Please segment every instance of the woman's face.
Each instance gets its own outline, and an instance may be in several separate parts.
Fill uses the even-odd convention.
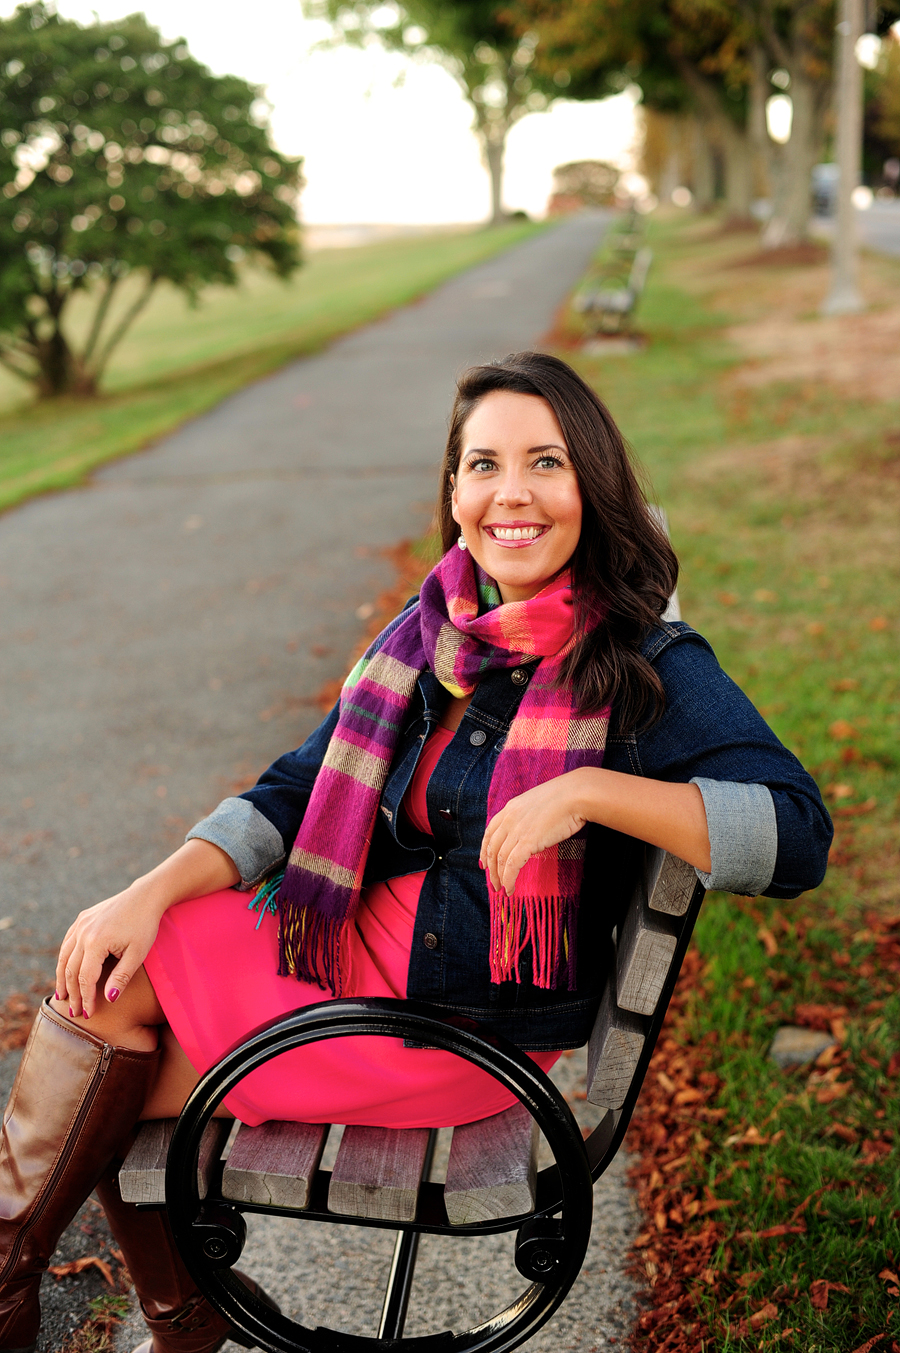
[[[470,415],[464,428],[459,466],[453,479],[452,513],[476,562],[497,582],[503,602],[527,600],[536,595],[570,561],[580,537],[583,499],[562,431],[549,404],[540,396],[496,391],[485,396]]]

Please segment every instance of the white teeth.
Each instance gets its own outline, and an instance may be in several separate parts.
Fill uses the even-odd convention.
[[[494,527],[490,530],[497,540],[533,540],[539,537],[543,532],[543,527],[510,528]]]

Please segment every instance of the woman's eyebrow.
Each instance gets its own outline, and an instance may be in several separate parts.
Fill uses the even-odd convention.
[[[550,443],[529,447],[526,454],[532,454],[549,450],[558,450],[568,455],[568,448],[561,444]],[[474,447],[468,449],[463,453],[467,456],[472,455],[497,455],[497,450],[490,448],[484,448]]]

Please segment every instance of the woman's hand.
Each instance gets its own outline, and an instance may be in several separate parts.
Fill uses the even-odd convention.
[[[503,889],[511,895],[519,872],[531,857],[571,837],[581,829],[587,820],[579,771],[573,771],[539,785],[510,800],[489,822],[482,842],[480,862],[489,875],[495,890]]]
[[[65,936],[56,965],[56,998],[69,1001],[73,1015],[92,1015],[96,1007],[98,985],[108,958],[112,955],[117,961],[103,983],[107,1001],[115,1001],[142,965],[156,938],[161,918],[169,907],[187,899],[234,886],[241,878],[238,870],[226,852],[208,841],[192,839],[156,868],[114,896],[80,913]]]
[[[106,1000],[115,1000],[142,965],[154,942],[165,907],[154,906],[143,880],[139,880],[124,891],[81,912],[70,927],[60,948],[56,972],[56,993],[59,999],[68,1000],[73,1016],[93,1015],[97,1001],[97,987],[109,955],[116,959],[115,967],[105,983]]]
[[[664,849],[706,873],[711,869],[709,835],[702,795],[695,784],[665,782],[601,768],[580,768],[555,778],[510,800],[489,822],[482,842],[480,861],[489,874],[493,887],[512,892],[519,872],[530,857],[574,835],[587,822],[598,823]]]

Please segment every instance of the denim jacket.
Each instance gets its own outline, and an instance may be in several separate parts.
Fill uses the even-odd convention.
[[[426,798],[432,837],[418,833],[399,810],[426,738],[440,719],[449,695],[430,672],[423,673],[384,788],[365,875],[366,884],[417,871],[427,871],[418,904],[406,994],[480,1023],[485,1033],[499,1032],[527,1050],[575,1047],[588,1038],[608,969],[610,936],[627,903],[642,843],[600,825],[589,824],[579,921],[576,989],[545,990],[532,986],[527,955],[522,967],[523,982],[490,983],[488,964],[489,911],[485,879],[478,865],[491,773],[536,662],[486,675],[479,684],[454,737],[430,777]],[[719,666],[709,644],[686,624],[663,622],[647,635],[642,650],[662,679],[667,703],[662,719],[636,732],[618,732],[614,707],[603,762],[605,768],[656,779],[697,784],[704,800],[711,844],[711,872],[696,871],[705,886],[742,894],[792,898],[822,882],[833,828],[814,781],[768,727],[749,700]],[[283,755],[240,797],[227,799],[188,835],[218,844],[234,861],[248,889],[282,863],[291,848],[338,716],[337,706],[298,750]]]

